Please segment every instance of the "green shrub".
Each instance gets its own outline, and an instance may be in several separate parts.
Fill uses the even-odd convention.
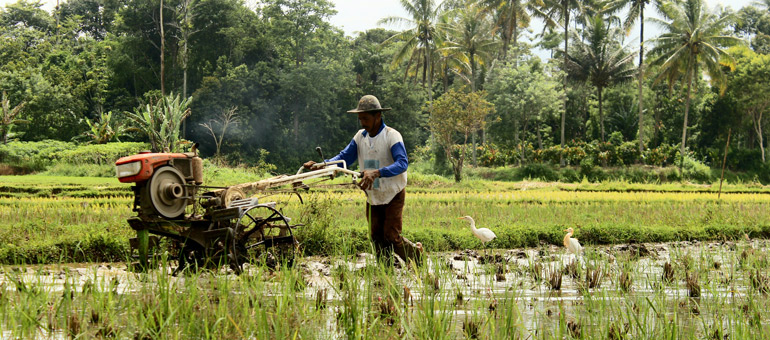
[[[10,142],[4,145],[0,145],[0,163],[4,163],[19,167],[37,171],[43,170],[54,163],[55,159],[54,154],[62,151],[74,149],[76,144],[72,143],[53,140],[45,140],[37,142]]]
[[[621,163],[618,165],[630,165],[635,163],[639,159],[639,155],[638,144],[635,142],[624,142],[616,149],[617,155]]]
[[[519,168],[519,177],[522,178],[539,179],[545,181],[555,181],[559,179],[559,177],[556,171],[551,165],[542,163],[531,163],[523,166]]]
[[[140,151],[149,149],[149,145],[145,143],[131,142],[119,142],[115,143],[82,145],[74,148],[55,152],[52,157],[66,163],[73,164],[86,164],[109,165],[114,165],[114,162],[121,157],[132,155]]]
[[[535,161],[543,162],[548,163],[555,164],[559,164],[563,151],[560,145],[555,145],[545,149],[535,150]]]
[[[477,158],[479,166],[488,167],[495,167],[504,166],[514,161],[512,158],[513,154],[513,150],[506,152],[494,144],[489,143],[480,145],[477,149],[478,156]]]
[[[566,183],[576,183],[581,181],[581,178],[579,172],[571,168],[565,168],[561,170],[559,182],[560,181]]]
[[[662,166],[662,167],[674,164],[676,160],[678,153],[678,149],[675,145],[663,144],[655,148],[649,149],[645,149],[643,153],[643,159],[645,164],[658,166]]]
[[[579,173],[580,177],[585,177],[590,179],[596,167],[593,157],[587,157],[580,161],[580,169]]]
[[[683,176],[688,179],[696,181],[702,183],[709,183],[713,180],[710,167],[688,156],[684,158],[683,165]]]
[[[62,165],[54,169],[54,174],[84,173],[88,176],[106,176],[106,168],[99,165],[113,165],[115,160],[121,157],[131,155],[148,148],[148,144],[131,142],[85,145],[78,145],[74,143],[51,140],[46,140],[38,142],[12,142],[5,145],[0,145],[0,162],[33,171],[43,171],[54,165],[65,164],[83,166],[83,168],[69,167]]]

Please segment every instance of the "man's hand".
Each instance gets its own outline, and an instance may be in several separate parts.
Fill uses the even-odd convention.
[[[311,160],[304,163],[303,166],[304,168],[309,170],[313,169],[316,164],[317,163]]]
[[[362,190],[371,190],[375,179],[380,177],[380,174],[379,170],[364,170],[361,174],[361,179],[358,185]]]

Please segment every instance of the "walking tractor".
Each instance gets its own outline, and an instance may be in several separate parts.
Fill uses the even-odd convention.
[[[277,192],[298,193],[311,187],[303,181],[313,180],[312,185],[340,176],[350,176],[355,183],[360,173],[348,170],[344,160],[319,164],[308,172],[301,166],[295,175],[281,175],[250,183],[239,184],[226,187],[203,186],[203,163],[196,151],[196,144],[188,153],[157,153],[143,152],[116,160],[116,172],[120,182],[136,184],[132,187],[134,194],[133,210],[138,215],[128,219],[129,226],[137,232],[137,237],[130,240],[132,249],[138,249],[140,267],[146,268],[150,255],[148,251],[159,243],[159,236],[169,240],[178,257],[178,266],[175,273],[190,265],[199,268],[216,268],[227,263],[236,273],[242,273],[245,263],[259,261],[271,266],[283,261],[292,262],[298,243],[294,235],[294,229],[302,225],[292,225],[290,218],[285,216],[276,208],[276,202],[261,202],[257,195],[268,196]],[[322,157],[321,148],[315,148]]]

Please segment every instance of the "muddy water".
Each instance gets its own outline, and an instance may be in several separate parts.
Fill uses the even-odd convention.
[[[465,251],[431,254],[426,264],[429,272],[442,272],[436,284],[444,291],[455,292],[446,298],[455,299],[456,331],[462,333],[462,320],[494,311],[498,301],[515,299],[521,323],[529,335],[537,336],[538,332],[553,326],[561,319],[583,319],[583,327],[591,327],[591,319],[577,314],[586,310],[586,304],[617,304],[612,313],[640,307],[627,301],[647,301],[657,294],[664,294],[671,302],[664,304],[666,314],[699,315],[703,302],[741,303],[749,293],[751,285],[746,275],[738,273],[738,261],[748,248],[762,254],[767,251],[768,243],[764,240],[749,242],[685,242],[661,244],[643,244],[589,247],[581,257],[565,253],[563,248],[550,245],[538,248],[507,250]],[[0,286],[10,291],[19,290],[19,284],[54,292],[70,289],[77,291],[89,290],[113,291],[119,294],[131,294],[150,282],[142,275],[129,271],[124,263],[104,263],[100,264],[64,264],[21,267],[7,266],[0,268]],[[324,291],[330,305],[339,304],[341,298],[333,287],[339,284],[334,274],[341,266],[354,273],[377,264],[372,254],[359,254],[352,257],[308,257],[299,262],[307,287],[304,291],[305,298],[314,300],[319,291]],[[691,299],[682,276],[685,266],[705,274],[708,279],[701,280],[701,298]],[[425,291],[405,267],[394,271],[397,281],[402,283],[414,300],[420,300]],[[579,279],[563,273],[560,290],[550,289],[550,272],[560,272],[573,263],[581,274]],[[667,261],[677,267],[679,274],[671,284],[660,284]],[[629,293],[621,292],[619,278],[624,266],[634,280]],[[598,269],[602,273],[598,287],[586,289],[588,268]],[[65,338],[60,334],[44,334],[43,338]],[[690,325],[685,321],[684,327],[699,327],[694,317]],[[168,278],[171,283],[187,279],[181,276]],[[220,275],[233,275],[223,269]],[[161,268],[170,274],[173,268]],[[0,333],[0,338],[6,338],[6,334]],[[767,318],[762,323],[766,329]]]

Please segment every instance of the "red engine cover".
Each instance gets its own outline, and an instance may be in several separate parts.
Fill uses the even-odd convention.
[[[160,166],[165,165],[172,159],[187,158],[186,154],[180,153],[140,153],[140,154],[119,158],[114,165],[119,165],[137,161],[141,161],[142,166],[140,172],[136,175],[119,178],[119,181],[125,183],[146,181],[152,176],[154,169]]]

